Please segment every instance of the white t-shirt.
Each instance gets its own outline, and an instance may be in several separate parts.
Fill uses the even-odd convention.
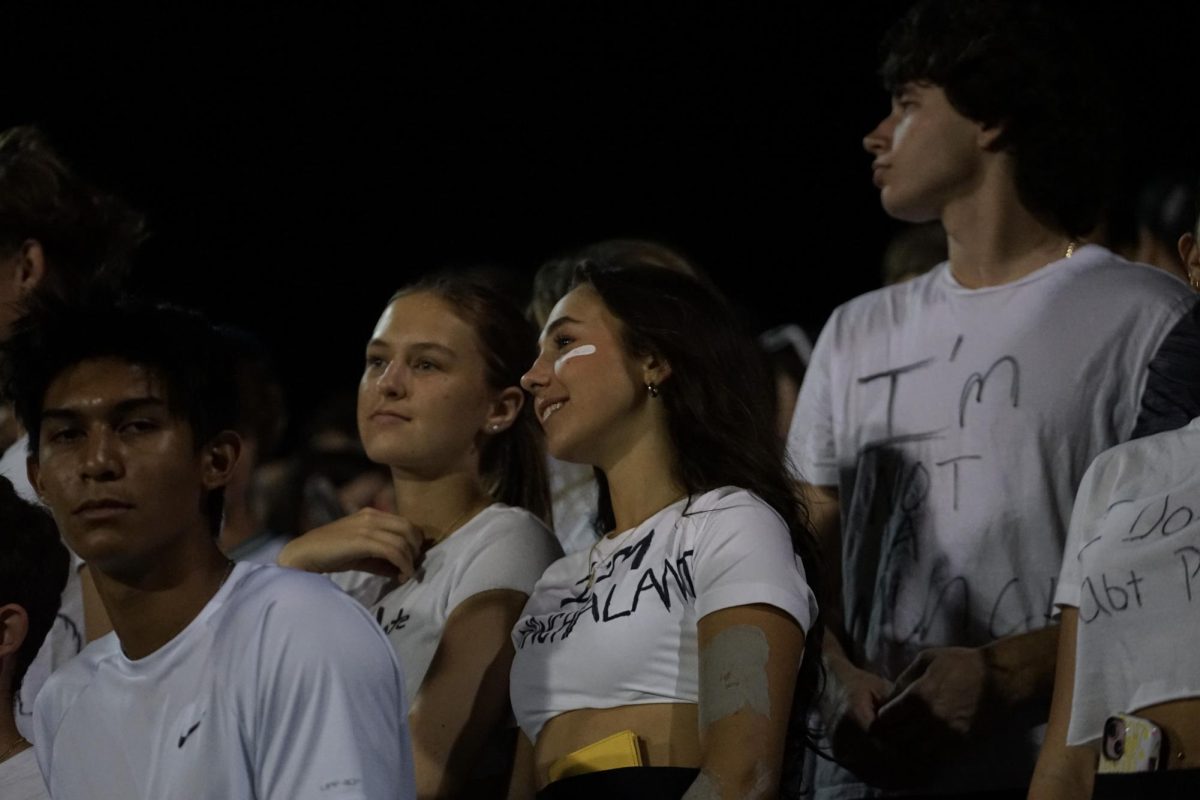
[[[436,652],[449,616],[463,601],[482,592],[499,589],[512,590],[528,595],[546,568],[562,555],[558,544],[542,522],[526,510],[497,503],[486,508],[451,535],[426,551],[418,576],[401,585],[390,579],[359,572],[338,573],[331,576],[340,587],[368,608],[392,643],[404,671],[408,706],[413,704]]]
[[[24,499],[34,503],[41,503],[28,478],[27,464],[29,436],[26,434],[19,437],[0,457],[0,475],[9,479],[18,495]]]
[[[84,564],[72,553],[72,562],[61,598],[59,610],[54,623],[23,679],[21,687],[14,700],[14,715],[18,729],[25,738],[34,742],[33,710],[35,697],[51,673],[79,654],[85,644],[83,601],[79,570]],[[29,482],[26,467],[28,436],[24,434],[0,456],[0,474],[11,481],[17,494],[25,500],[40,504],[40,500]]]
[[[842,521],[843,607],[855,658],[892,680],[924,649],[944,645],[975,646],[1045,626],[1054,615],[1053,600],[1075,489],[1094,456],[1131,436],[1150,361],[1165,336],[1195,301],[1187,286],[1164,272],[1126,262],[1098,246],[1091,245],[1007,285],[971,290],[956,283],[946,263],[914,280],[867,294],[837,308],[820,336],[796,406],[788,450],[805,481],[839,489]],[[983,741],[964,757],[951,760],[930,790],[961,791],[1027,786],[1037,754],[1041,733],[1013,727]],[[818,798],[860,798],[874,793],[837,765],[819,759],[814,766]]]
[[[114,633],[97,640],[47,682],[35,705],[39,763],[54,800],[231,800],[356,800],[415,797],[401,674],[388,643],[362,608],[318,576],[272,566],[241,563],[194,620],[171,641],[147,657],[133,661],[125,657]]]
[[[697,622],[707,614],[727,608],[760,603],[777,607],[790,615],[807,632],[818,610],[784,521],[775,510],[747,490],[725,487],[667,506],[633,529],[600,540],[594,550],[569,555],[553,564],[540,579],[512,634],[516,652],[511,672],[511,698],[518,723],[533,742],[546,722],[559,714],[580,708],[604,708],[653,703],[697,703],[699,694]]]
[[[37,761],[34,750],[30,748],[0,763],[0,797],[4,800],[50,800]]]
[[[1055,603],[1079,609],[1075,670],[1075,688],[1068,737],[1070,745],[1098,744],[1106,717],[1114,713],[1135,711],[1165,701],[1200,697],[1200,621],[1193,604],[1200,604],[1200,429],[1199,418],[1182,429],[1128,442],[1099,455],[1084,477],[1075,503]]]

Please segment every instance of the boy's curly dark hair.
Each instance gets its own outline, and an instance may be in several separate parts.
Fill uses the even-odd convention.
[[[1022,204],[1045,224],[1077,238],[1095,228],[1114,184],[1113,158],[1117,150],[1114,115],[1104,78],[1106,73],[1086,35],[1070,23],[1069,4],[1021,0],[921,0],[884,37],[881,73],[885,87],[896,96],[907,83],[932,84],[942,88],[955,110],[974,121],[1002,129],[996,147],[1014,155],[1017,191]]]

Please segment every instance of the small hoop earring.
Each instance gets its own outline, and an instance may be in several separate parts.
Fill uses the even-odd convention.
[[[647,383],[646,386],[647,391],[650,397],[655,398],[659,397],[660,393],[660,390],[657,384],[651,383]]]
[[[1192,289],[1196,291],[1200,291],[1200,275],[1197,271],[1188,270],[1189,283]]]

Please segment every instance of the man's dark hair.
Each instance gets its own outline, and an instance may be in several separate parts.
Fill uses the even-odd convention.
[[[11,692],[15,696],[29,667],[56,619],[62,593],[68,577],[70,557],[60,538],[53,519],[46,510],[19,497],[8,479],[0,476],[0,605],[16,604],[24,609],[28,617],[28,628],[25,640],[16,654],[16,665]]]
[[[113,195],[100,191],[77,176],[60,157],[37,127],[19,126],[0,132],[0,256],[11,256],[28,238],[39,241],[50,267],[37,292],[73,299],[97,286],[114,290],[127,274],[134,251],[145,237],[145,219]]]
[[[76,304],[42,303],[20,321],[10,340],[1,346],[4,394],[13,402],[17,416],[29,433],[29,454],[37,457],[44,399],[49,387],[62,372],[84,361],[109,358],[144,367],[161,380],[169,412],[189,423],[196,452],[223,430],[236,430],[237,406],[230,350],[213,325],[198,313],[173,306],[125,299],[114,304],[95,302]],[[223,504],[223,490],[215,490],[206,498],[205,507],[214,535],[219,531]]]
[[[1002,129],[996,147],[1014,155],[1017,194],[1025,207],[1045,224],[1078,238],[1095,228],[1112,188],[1116,124],[1106,88],[1105,72],[1088,37],[1074,23],[1067,6],[1035,0],[921,0],[892,29],[884,40],[881,74],[886,88],[896,96],[907,83],[941,86],[954,109],[971,120]]]

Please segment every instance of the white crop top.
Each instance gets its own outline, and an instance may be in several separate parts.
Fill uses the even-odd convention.
[[[491,590],[511,590],[528,595],[545,569],[563,554],[553,534],[533,514],[524,509],[496,503],[481,511],[452,535],[427,550],[417,577],[401,585],[390,579],[359,572],[336,573],[330,576],[340,587],[368,608],[392,643],[404,673],[408,706],[412,708],[440,643],[448,619],[458,605],[477,594]]]
[[[787,526],[777,512],[748,490],[725,487],[667,506],[635,528],[601,540],[594,549],[569,555],[554,563],[539,580],[512,634],[516,652],[511,672],[511,700],[518,723],[533,742],[546,722],[561,713],[582,708],[612,708],[626,705],[698,702],[697,620],[712,612],[741,605],[767,604],[787,612],[807,633],[817,612],[816,601],[808,585],[799,558],[794,554]]]
[[[1074,694],[1067,740],[1070,745],[1098,744],[1106,717],[1116,712],[1131,712],[1166,701],[1200,696],[1200,515],[1200,422],[1198,418],[1182,429],[1127,442],[1098,456],[1084,477],[1077,495],[1055,599],[1057,605],[1078,608]]]

